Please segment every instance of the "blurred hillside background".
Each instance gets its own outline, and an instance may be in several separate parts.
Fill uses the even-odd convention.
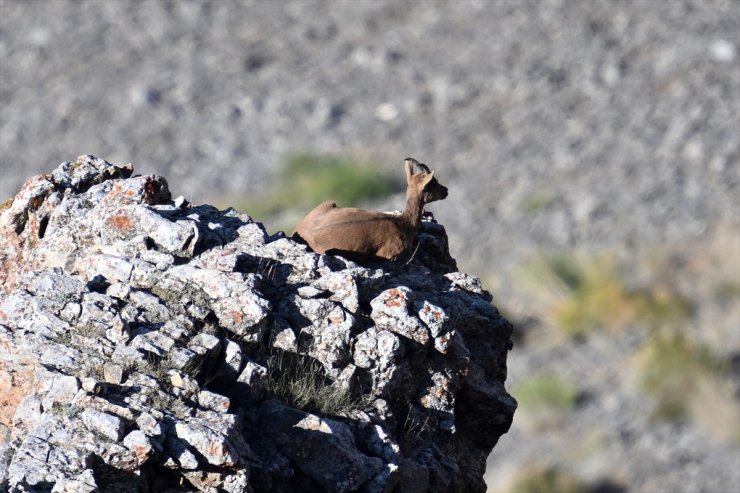
[[[192,202],[236,206],[264,222],[268,230],[288,229],[311,207],[327,197],[390,211],[404,206],[402,160],[409,155],[435,168],[450,197],[429,207],[449,232],[451,249],[461,269],[480,276],[499,307],[515,322],[515,346],[509,357],[508,389],[521,403],[512,428],[490,455],[487,481],[492,492],[740,492],[740,4],[737,0],[553,1],[411,1],[273,2],[0,0],[0,199],[13,196],[24,179],[88,152],[117,164],[133,162],[138,173],[159,173]]]

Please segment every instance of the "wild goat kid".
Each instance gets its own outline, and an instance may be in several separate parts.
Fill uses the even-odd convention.
[[[405,167],[407,182],[407,204],[405,209],[400,215],[352,208],[338,208],[336,202],[328,201],[319,205],[300,221],[293,235],[293,239],[307,243],[316,253],[338,255],[357,261],[404,259],[409,256],[419,229],[425,204],[446,198],[449,190],[438,182],[427,166],[411,158],[405,158]]]

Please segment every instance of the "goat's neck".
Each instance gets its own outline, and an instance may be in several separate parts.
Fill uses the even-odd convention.
[[[424,203],[419,196],[408,194],[406,207],[402,214],[402,218],[412,229],[417,230],[419,229],[424,207]]]

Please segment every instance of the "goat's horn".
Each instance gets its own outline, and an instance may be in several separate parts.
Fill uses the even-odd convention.
[[[411,180],[410,179],[413,174],[413,159],[409,158],[405,158],[407,159],[404,162],[405,166],[405,170],[407,181]]]

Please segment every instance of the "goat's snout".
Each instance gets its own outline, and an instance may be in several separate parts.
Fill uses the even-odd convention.
[[[441,200],[447,197],[448,195],[448,188],[442,185],[437,181],[436,180],[434,181],[433,194],[437,200]]]
[[[436,201],[445,199],[448,195],[448,189],[435,180],[425,191],[422,196],[423,203],[428,203]]]

